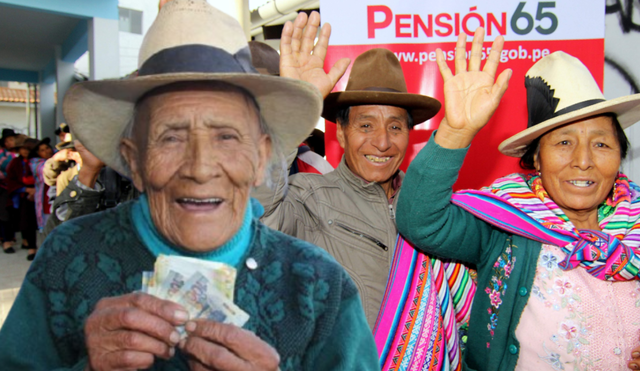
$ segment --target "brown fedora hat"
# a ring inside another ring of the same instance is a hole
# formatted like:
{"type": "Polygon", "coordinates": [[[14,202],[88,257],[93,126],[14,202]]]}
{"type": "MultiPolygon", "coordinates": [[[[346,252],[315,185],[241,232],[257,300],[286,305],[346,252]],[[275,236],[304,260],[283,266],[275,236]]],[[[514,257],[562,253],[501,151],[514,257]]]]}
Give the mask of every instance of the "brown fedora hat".
{"type": "Polygon", "coordinates": [[[262,74],[275,76],[279,76],[280,74],[279,66],[280,58],[279,52],[267,44],[259,41],[249,41],[249,46],[253,65],[258,72],[262,74]]]}
{"type": "Polygon", "coordinates": [[[354,62],[345,91],[341,92],[330,93],[325,99],[322,117],[335,123],[337,112],[345,107],[361,105],[387,105],[405,108],[412,116],[415,124],[419,124],[435,116],[441,108],[441,104],[437,99],[423,95],[408,93],[403,72],[397,57],[389,50],[382,48],[376,48],[367,51],[358,56],[354,62]]]}

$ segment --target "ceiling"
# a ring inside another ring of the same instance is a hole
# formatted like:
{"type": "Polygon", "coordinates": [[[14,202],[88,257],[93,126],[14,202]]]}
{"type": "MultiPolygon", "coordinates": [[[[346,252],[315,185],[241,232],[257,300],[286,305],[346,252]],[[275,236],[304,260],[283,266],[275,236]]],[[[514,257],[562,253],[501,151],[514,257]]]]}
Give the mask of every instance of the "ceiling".
{"type": "Polygon", "coordinates": [[[19,70],[42,71],[55,56],[55,46],[63,43],[82,19],[60,15],[48,12],[44,12],[0,5],[0,68],[19,70]]]}

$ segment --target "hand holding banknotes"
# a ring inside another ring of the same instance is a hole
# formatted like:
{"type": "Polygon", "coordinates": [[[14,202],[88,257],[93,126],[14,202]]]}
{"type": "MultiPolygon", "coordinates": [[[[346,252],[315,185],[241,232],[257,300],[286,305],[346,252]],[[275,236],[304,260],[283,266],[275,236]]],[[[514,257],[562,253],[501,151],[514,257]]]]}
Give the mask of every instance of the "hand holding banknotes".
{"type": "Polygon", "coordinates": [[[143,293],[134,293],[116,297],[106,298],[99,301],[91,315],[87,319],[84,329],[88,356],[87,370],[97,371],[108,370],[127,370],[146,369],[153,365],[155,357],[166,359],[171,358],[174,354],[176,345],[180,340],[180,335],[176,330],[176,326],[183,326],[188,319],[188,313],[181,305],[143,293]]]}
{"type": "Polygon", "coordinates": [[[275,349],[251,332],[235,326],[207,320],[188,321],[185,328],[189,336],[180,342],[180,349],[190,357],[190,370],[195,371],[208,371],[212,370],[223,371],[249,371],[258,370],[265,371],[278,370],[279,362],[279,356],[275,349]]]}

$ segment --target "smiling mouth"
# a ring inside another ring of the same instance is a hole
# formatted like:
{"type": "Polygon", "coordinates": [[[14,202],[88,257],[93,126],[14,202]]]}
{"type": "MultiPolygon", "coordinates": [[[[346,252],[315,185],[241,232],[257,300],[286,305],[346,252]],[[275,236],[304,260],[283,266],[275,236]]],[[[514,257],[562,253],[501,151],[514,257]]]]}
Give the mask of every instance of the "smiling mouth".
{"type": "Polygon", "coordinates": [[[585,180],[587,181],[573,180],[569,180],[571,181],[567,181],[571,184],[578,187],[585,188],[590,186],[596,182],[585,180]]]}
{"type": "Polygon", "coordinates": [[[175,201],[183,207],[188,210],[199,211],[206,211],[214,209],[221,205],[224,199],[218,198],[194,198],[182,197],[184,198],[179,198],[175,201]]]}
{"type": "Polygon", "coordinates": [[[372,155],[365,155],[366,158],[370,161],[376,163],[385,163],[389,161],[392,157],[389,156],[385,157],[380,157],[372,155]]]}

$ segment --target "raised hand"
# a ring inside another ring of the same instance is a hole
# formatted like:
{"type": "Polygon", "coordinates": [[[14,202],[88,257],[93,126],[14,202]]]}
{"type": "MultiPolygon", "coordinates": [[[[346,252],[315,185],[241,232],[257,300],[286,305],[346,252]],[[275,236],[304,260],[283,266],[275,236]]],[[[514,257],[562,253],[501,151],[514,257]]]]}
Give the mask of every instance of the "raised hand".
{"type": "Polygon", "coordinates": [[[209,370],[228,371],[277,371],[280,359],[277,351],[251,332],[235,326],[206,320],[189,321],[185,327],[188,333],[188,337],[180,343],[180,348],[190,359],[189,363],[191,371],[205,371],[209,370]]]}
{"type": "Polygon", "coordinates": [[[325,98],[345,72],[350,62],[349,58],[338,59],[327,75],[323,68],[332,27],[327,23],[323,25],[317,42],[314,47],[314,42],[320,22],[320,13],[313,11],[309,17],[303,12],[299,13],[293,24],[289,21],[285,23],[281,37],[280,54],[280,75],[283,76],[308,82],[316,86],[325,98]]]}
{"type": "Polygon", "coordinates": [[[507,88],[512,72],[509,68],[500,74],[496,81],[495,77],[504,43],[502,36],[498,36],[493,43],[490,54],[485,64],[484,69],[480,70],[482,55],[482,47],[484,40],[484,28],[478,28],[474,34],[468,70],[466,56],[466,36],[463,32],[458,37],[455,54],[455,76],[447,66],[442,50],[437,49],[436,58],[439,69],[444,80],[445,115],[436,134],[435,141],[442,147],[453,149],[466,147],[481,128],[485,126],[499,105],[500,100],[507,88]]]}

